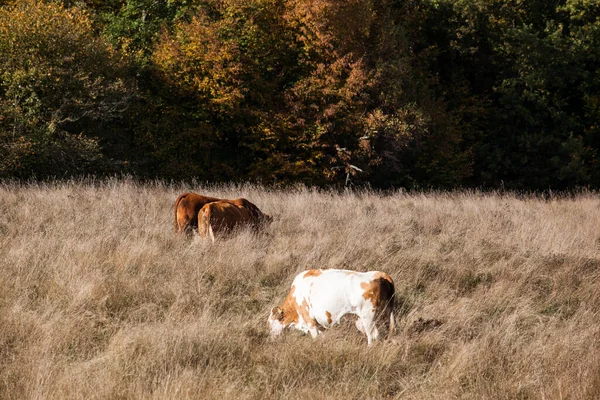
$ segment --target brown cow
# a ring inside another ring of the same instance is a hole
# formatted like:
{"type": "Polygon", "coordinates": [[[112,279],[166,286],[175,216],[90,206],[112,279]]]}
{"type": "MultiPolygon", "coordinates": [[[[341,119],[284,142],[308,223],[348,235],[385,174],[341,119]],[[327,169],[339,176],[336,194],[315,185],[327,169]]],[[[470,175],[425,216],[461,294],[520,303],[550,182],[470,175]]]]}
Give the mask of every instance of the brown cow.
{"type": "Polygon", "coordinates": [[[198,218],[198,214],[201,208],[206,204],[220,200],[219,198],[203,196],[195,193],[187,193],[187,192],[180,195],[175,202],[174,207],[175,218],[174,223],[175,231],[180,234],[185,233],[191,235],[193,231],[197,229],[198,218]]]}
{"type": "Polygon", "coordinates": [[[272,217],[262,213],[256,206],[244,198],[233,200],[223,200],[209,203],[202,207],[198,215],[198,224],[199,234],[202,238],[207,236],[211,238],[214,243],[216,235],[222,233],[229,233],[238,227],[249,226],[257,230],[266,222],[272,222],[272,217]]]}

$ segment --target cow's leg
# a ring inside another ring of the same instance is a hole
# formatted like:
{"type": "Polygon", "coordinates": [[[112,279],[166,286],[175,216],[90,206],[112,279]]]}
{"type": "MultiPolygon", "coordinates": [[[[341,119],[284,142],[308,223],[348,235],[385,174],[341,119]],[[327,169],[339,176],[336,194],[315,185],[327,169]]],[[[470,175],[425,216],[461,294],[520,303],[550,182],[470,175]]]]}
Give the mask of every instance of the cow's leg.
{"type": "Polygon", "coordinates": [[[309,318],[309,319],[306,324],[307,329],[313,338],[315,338],[319,335],[320,331],[318,322],[313,318],[309,318]]]}
{"type": "Polygon", "coordinates": [[[357,322],[357,328],[363,332],[367,337],[369,347],[372,343],[372,341],[378,339],[379,333],[374,320],[373,315],[369,314],[370,315],[365,315],[361,316],[357,322]],[[359,327],[359,322],[359,320],[362,327],[362,331],[359,327]]]}
{"type": "Polygon", "coordinates": [[[358,318],[355,323],[356,327],[361,333],[365,334],[365,329],[362,323],[362,322],[361,318],[358,318]]]}
{"type": "Polygon", "coordinates": [[[374,340],[377,340],[379,337],[379,332],[377,327],[374,323],[373,326],[373,327],[371,332],[373,341],[374,340]]]}

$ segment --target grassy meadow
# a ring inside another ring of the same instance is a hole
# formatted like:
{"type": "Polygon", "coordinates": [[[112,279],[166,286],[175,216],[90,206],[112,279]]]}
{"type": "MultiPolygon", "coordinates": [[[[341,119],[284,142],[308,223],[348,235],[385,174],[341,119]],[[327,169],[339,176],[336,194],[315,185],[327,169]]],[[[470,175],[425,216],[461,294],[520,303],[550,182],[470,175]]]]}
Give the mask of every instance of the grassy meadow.
{"type": "Polygon", "coordinates": [[[594,194],[548,199],[468,192],[411,194],[337,193],[302,188],[277,191],[254,186],[186,186],[157,183],[140,184],[130,180],[0,185],[0,399],[326,399],[600,399],[600,197],[594,194]],[[385,271],[395,279],[397,330],[391,340],[378,342],[370,348],[350,320],[314,340],[296,331],[288,331],[277,341],[269,341],[266,320],[270,309],[283,300],[295,275],[302,270],[319,267],[385,271]],[[276,219],[261,235],[246,231],[213,244],[198,237],[176,237],[173,232],[173,201],[183,190],[227,198],[246,197],[276,219]]]}

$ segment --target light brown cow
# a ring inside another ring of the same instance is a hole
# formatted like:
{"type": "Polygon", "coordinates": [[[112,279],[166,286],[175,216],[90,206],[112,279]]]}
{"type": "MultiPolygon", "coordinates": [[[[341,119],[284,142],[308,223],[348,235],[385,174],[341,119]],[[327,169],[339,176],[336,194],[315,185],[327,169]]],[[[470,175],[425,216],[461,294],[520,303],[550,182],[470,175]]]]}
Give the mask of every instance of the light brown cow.
{"type": "Polygon", "coordinates": [[[394,330],[394,283],[389,275],[381,271],[357,272],[348,270],[332,269],[313,269],[298,274],[293,281],[290,292],[281,305],[273,308],[269,317],[268,322],[272,337],[278,336],[288,327],[293,327],[306,333],[310,333],[314,339],[323,330],[339,323],[342,317],[347,314],[353,314],[357,316],[356,327],[367,336],[368,346],[379,337],[379,328],[385,327],[389,337],[394,330]]]}
{"type": "Polygon", "coordinates": [[[254,204],[243,198],[234,200],[223,200],[209,203],[202,207],[198,215],[198,228],[200,237],[210,237],[214,243],[216,234],[228,233],[239,227],[247,226],[259,231],[265,222],[272,222],[272,217],[262,213],[254,204]]]}
{"type": "Polygon", "coordinates": [[[194,231],[198,229],[198,215],[200,210],[208,203],[219,201],[225,201],[240,207],[244,207],[253,215],[256,220],[263,220],[268,221],[273,219],[262,213],[258,207],[246,199],[242,198],[231,200],[212,197],[187,192],[180,195],[176,200],[174,206],[174,224],[175,232],[179,234],[184,233],[191,235],[194,231]]]}

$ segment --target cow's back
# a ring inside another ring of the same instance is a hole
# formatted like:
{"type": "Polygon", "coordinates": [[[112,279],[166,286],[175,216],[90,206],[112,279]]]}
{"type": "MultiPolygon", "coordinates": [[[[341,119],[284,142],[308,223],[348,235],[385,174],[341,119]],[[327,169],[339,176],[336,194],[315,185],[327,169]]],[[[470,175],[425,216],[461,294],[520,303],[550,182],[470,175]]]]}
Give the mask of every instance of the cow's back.
{"type": "Polygon", "coordinates": [[[253,221],[252,220],[252,214],[248,209],[230,203],[226,201],[222,201],[220,202],[212,203],[208,205],[212,210],[211,224],[213,224],[213,227],[218,226],[222,229],[227,230],[233,230],[238,225],[253,221]]]}
{"type": "Polygon", "coordinates": [[[233,230],[238,226],[243,225],[250,225],[253,220],[252,214],[248,210],[243,207],[237,206],[226,200],[209,203],[202,207],[198,215],[199,234],[202,236],[210,236],[214,239],[215,234],[229,232],[233,230]]]}
{"type": "Polygon", "coordinates": [[[393,303],[394,287],[392,279],[386,274],[380,271],[358,272],[347,270],[329,269],[331,270],[310,270],[298,275],[294,281],[296,289],[297,298],[304,298],[311,307],[311,313],[322,325],[324,320],[328,322],[327,326],[334,324],[345,314],[349,312],[359,314],[365,310],[375,310],[378,314],[383,312],[387,306],[393,303]]]}
{"type": "Polygon", "coordinates": [[[250,215],[255,228],[259,228],[261,224],[272,221],[272,217],[268,215],[263,213],[257,206],[248,200],[244,198],[240,198],[233,200],[225,200],[238,207],[246,209],[250,215]]]}

